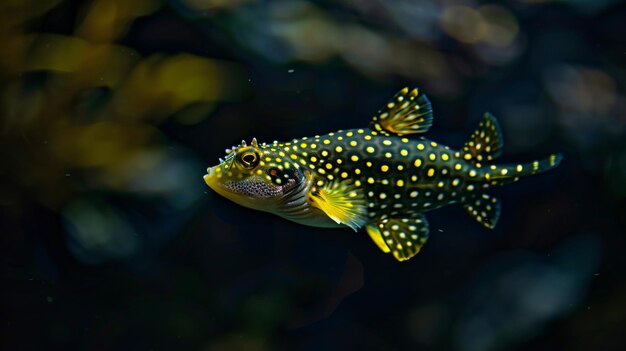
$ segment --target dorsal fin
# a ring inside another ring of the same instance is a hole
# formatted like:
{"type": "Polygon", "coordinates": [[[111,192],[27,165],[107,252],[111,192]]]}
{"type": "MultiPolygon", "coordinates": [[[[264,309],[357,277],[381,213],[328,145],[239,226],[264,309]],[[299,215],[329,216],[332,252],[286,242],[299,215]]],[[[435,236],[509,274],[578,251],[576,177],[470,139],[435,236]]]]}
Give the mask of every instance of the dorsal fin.
{"type": "Polygon", "coordinates": [[[361,190],[354,185],[351,180],[329,182],[322,187],[314,190],[309,196],[312,206],[319,208],[322,211],[330,218],[338,224],[344,224],[356,231],[364,225],[366,221],[366,202],[361,190]]]}
{"type": "Polygon", "coordinates": [[[463,208],[478,222],[489,229],[493,229],[498,221],[500,213],[500,202],[498,199],[487,194],[483,194],[471,197],[463,204],[463,208]]]}
{"type": "Polygon", "coordinates": [[[471,136],[469,140],[465,144],[463,148],[463,156],[465,160],[472,160],[475,162],[489,161],[497,157],[501,154],[503,145],[502,135],[500,127],[494,116],[486,112],[478,127],[471,136]]]}
{"type": "Polygon", "coordinates": [[[370,127],[375,130],[385,135],[393,134],[400,135],[422,133],[426,132],[431,127],[433,118],[431,104],[425,95],[420,95],[417,88],[410,91],[405,87],[394,96],[373,118],[370,127]]]}

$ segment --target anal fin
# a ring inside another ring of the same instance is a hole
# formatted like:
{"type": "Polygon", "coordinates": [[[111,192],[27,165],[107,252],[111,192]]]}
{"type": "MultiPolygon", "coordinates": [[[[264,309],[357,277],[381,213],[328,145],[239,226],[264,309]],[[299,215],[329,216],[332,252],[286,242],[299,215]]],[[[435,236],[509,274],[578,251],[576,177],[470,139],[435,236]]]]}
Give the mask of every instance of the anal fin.
{"type": "Polygon", "coordinates": [[[497,224],[500,214],[501,205],[498,199],[487,194],[483,194],[469,198],[463,205],[463,208],[467,211],[469,215],[473,217],[477,222],[490,229],[493,229],[497,224]]]}

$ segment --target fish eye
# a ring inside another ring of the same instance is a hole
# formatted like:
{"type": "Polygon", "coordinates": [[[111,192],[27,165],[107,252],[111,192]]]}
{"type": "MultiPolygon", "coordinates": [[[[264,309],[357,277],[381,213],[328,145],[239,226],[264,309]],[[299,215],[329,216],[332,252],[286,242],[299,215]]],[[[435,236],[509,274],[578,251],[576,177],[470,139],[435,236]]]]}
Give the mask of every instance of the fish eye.
{"type": "Polygon", "coordinates": [[[246,153],[242,153],[239,159],[241,164],[245,167],[248,168],[253,168],[257,166],[259,159],[256,153],[254,152],[244,152],[246,153]]]}

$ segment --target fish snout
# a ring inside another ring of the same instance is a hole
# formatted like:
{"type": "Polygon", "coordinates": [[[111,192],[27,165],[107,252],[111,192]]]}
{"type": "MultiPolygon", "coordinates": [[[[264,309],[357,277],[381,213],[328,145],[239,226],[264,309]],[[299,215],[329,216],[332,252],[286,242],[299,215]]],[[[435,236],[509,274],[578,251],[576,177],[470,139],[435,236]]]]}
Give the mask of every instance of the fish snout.
{"type": "Polygon", "coordinates": [[[214,169],[216,167],[210,167],[208,168],[207,169],[207,174],[203,176],[203,178],[206,184],[211,187],[211,185],[215,183],[216,179],[216,173],[214,169]]]}

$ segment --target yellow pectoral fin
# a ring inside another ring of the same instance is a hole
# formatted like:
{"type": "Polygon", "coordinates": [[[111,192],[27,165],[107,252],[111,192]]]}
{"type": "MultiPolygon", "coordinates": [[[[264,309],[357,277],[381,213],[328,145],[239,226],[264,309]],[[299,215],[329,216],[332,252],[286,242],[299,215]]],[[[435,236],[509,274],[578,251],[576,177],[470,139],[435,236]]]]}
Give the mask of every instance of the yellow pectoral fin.
{"type": "Polygon", "coordinates": [[[379,248],[385,253],[389,253],[390,251],[389,247],[385,243],[381,233],[376,227],[371,225],[367,225],[366,230],[370,237],[379,248]]]}
{"type": "Polygon", "coordinates": [[[364,225],[366,221],[366,204],[361,189],[356,188],[350,180],[339,182],[334,182],[327,184],[311,193],[309,197],[311,204],[325,213],[326,215],[337,223],[344,224],[356,231],[364,225]]]}

